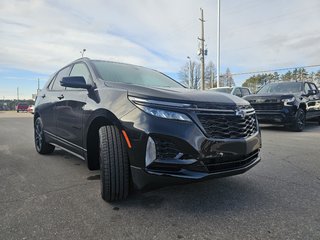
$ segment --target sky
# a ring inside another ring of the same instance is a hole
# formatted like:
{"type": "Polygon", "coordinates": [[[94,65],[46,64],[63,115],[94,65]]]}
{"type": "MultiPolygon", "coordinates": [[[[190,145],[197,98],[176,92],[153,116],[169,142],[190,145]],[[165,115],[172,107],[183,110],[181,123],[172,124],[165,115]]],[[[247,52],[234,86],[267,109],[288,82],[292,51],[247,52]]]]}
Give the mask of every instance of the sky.
{"type": "MultiPolygon", "coordinates": [[[[204,8],[205,28],[205,37],[208,54],[206,61],[216,61],[217,0],[124,0],[120,1],[102,0],[79,1],[73,0],[64,1],[24,0],[0,0],[0,99],[16,99],[18,86],[21,99],[29,99],[36,91],[38,78],[42,87],[52,73],[81,56],[80,51],[86,49],[85,56],[90,58],[117,61],[140,65],[161,71],[178,80],[178,73],[190,56],[192,60],[199,61],[197,54],[200,32],[200,8],[204,8]]],[[[238,0],[221,0],[221,73],[228,67],[234,73],[320,64],[320,0],[238,0]]],[[[248,75],[234,76],[236,85],[241,85],[248,75]]]]}

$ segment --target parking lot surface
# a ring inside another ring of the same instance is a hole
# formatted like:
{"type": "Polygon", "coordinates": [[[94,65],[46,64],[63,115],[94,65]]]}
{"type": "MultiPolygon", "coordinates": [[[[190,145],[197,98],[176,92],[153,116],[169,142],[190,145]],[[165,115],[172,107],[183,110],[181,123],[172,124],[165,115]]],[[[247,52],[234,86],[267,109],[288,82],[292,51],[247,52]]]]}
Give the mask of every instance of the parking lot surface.
{"type": "Polygon", "coordinates": [[[45,156],[39,155],[34,149],[33,138],[32,113],[0,113],[0,239],[145,239],[320,239],[320,127],[315,123],[309,123],[304,132],[291,132],[278,127],[266,126],[262,127],[262,161],[254,168],[242,175],[185,185],[172,186],[144,193],[134,193],[126,201],[110,204],[103,201],[100,196],[99,171],[90,172],[82,161],[58,149],[51,155],[45,156]]]}

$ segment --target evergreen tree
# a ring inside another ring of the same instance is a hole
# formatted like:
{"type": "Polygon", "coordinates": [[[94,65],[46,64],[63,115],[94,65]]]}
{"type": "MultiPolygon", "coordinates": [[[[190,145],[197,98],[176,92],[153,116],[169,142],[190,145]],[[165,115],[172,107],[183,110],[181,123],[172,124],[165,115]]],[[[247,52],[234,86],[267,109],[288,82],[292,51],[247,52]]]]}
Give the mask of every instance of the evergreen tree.
{"type": "Polygon", "coordinates": [[[307,79],[308,75],[308,73],[305,68],[299,68],[297,72],[297,80],[299,81],[303,81],[307,79]]]}
{"type": "Polygon", "coordinates": [[[293,80],[297,81],[298,79],[298,70],[299,69],[295,68],[292,73],[292,80],[293,80]]]}
{"type": "Polygon", "coordinates": [[[280,79],[280,74],[278,72],[274,72],[273,75],[273,80],[275,81],[279,81],[280,79]]]}

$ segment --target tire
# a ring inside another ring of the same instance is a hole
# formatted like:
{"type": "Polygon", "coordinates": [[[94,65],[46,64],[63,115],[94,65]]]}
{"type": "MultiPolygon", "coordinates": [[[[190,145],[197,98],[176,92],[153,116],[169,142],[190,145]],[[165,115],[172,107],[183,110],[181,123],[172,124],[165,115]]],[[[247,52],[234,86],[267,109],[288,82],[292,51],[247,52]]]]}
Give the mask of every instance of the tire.
{"type": "Polygon", "coordinates": [[[99,129],[99,140],[100,167],[101,189],[101,195],[104,200],[108,202],[117,201],[122,200],[127,198],[129,191],[129,164],[127,151],[125,143],[123,139],[119,130],[114,126],[104,126],[99,129]]]}
{"type": "Polygon", "coordinates": [[[17,113],[19,113],[19,110],[17,110],[17,113]]]}
{"type": "Polygon", "coordinates": [[[36,151],[41,154],[49,154],[53,152],[55,148],[54,146],[46,142],[45,139],[43,130],[43,126],[42,121],[40,117],[39,117],[35,120],[34,127],[34,138],[36,151]]]}
{"type": "Polygon", "coordinates": [[[305,127],[306,119],[306,115],[304,110],[300,108],[299,108],[296,113],[295,116],[295,120],[294,118],[293,124],[291,128],[294,131],[299,132],[303,131],[303,130],[305,127]]]}

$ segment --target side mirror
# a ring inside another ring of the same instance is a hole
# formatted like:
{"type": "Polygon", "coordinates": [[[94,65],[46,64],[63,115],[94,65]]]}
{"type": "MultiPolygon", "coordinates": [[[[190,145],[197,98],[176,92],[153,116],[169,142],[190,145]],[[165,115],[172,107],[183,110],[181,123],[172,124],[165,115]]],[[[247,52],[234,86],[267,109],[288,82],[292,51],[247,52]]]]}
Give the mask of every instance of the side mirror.
{"type": "Polygon", "coordinates": [[[86,82],[83,76],[71,76],[67,77],[63,77],[61,81],[60,80],[60,85],[64,87],[77,88],[84,89],[88,89],[92,88],[92,85],[86,83],[86,82]]]}
{"type": "Polygon", "coordinates": [[[317,93],[316,90],[308,90],[308,95],[315,95],[317,93]]]}

